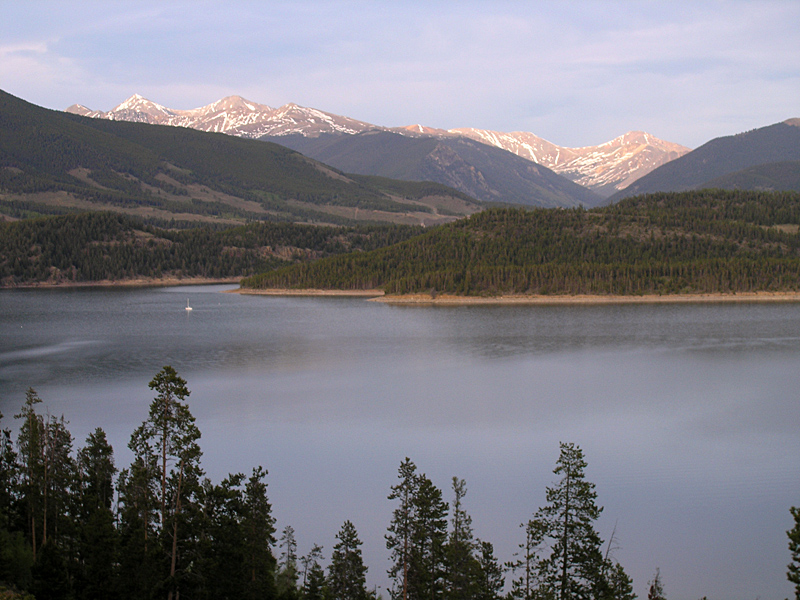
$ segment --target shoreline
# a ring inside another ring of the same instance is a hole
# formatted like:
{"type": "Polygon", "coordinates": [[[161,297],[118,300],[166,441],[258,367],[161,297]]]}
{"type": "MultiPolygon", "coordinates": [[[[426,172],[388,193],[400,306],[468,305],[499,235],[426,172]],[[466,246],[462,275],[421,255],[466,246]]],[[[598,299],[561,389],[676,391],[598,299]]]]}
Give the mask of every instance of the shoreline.
{"type": "MultiPolygon", "coordinates": [[[[444,306],[495,305],[572,305],[696,303],[800,302],[800,291],[677,294],[615,295],[591,295],[587,294],[571,295],[528,295],[520,294],[500,296],[465,296],[422,293],[402,295],[388,295],[381,289],[358,290],[273,288],[267,289],[249,289],[240,287],[222,292],[249,295],[296,297],[342,297],[363,298],[368,301],[396,305],[440,305],[444,306]]],[[[38,282],[0,287],[0,289],[130,288],[139,287],[163,287],[238,284],[241,278],[142,278],[119,280],[106,280],[90,282],[38,282]]]]}
{"type": "Polygon", "coordinates": [[[323,296],[336,297],[359,297],[378,300],[385,295],[384,291],[379,289],[361,290],[313,289],[315,288],[303,289],[273,288],[265,289],[250,289],[241,287],[237,289],[227,291],[227,293],[236,293],[244,295],[280,296],[311,297],[323,296]]]}
{"type": "Polygon", "coordinates": [[[238,284],[242,278],[209,278],[197,277],[195,278],[142,278],[118,280],[107,280],[84,282],[63,281],[59,282],[37,282],[20,284],[8,286],[0,286],[0,289],[8,290],[19,289],[54,289],[77,288],[106,288],[129,287],[168,287],[186,285],[238,284]]]}
{"type": "Polygon", "coordinates": [[[476,297],[448,295],[442,294],[432,298],[429,294],[389,295],[370,299],[370,301],[399,305],[450,305],[454,306],[469,305],[562,305],[639,304],[700,303],[789,302],[800,302],[800,292],[742,292],[740,293],[719,293],[651,295],[632,296],[628,295],[513,295],[493,297],[476,297]]]}

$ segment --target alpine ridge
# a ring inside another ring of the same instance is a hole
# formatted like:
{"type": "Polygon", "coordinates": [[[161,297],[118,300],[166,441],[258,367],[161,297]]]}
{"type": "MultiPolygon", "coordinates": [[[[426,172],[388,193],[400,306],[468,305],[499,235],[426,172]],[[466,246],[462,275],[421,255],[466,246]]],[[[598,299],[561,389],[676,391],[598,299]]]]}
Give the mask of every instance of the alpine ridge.
{"type": "Polygon", "coordinates": [[[352,135],[370,131],[388,131],[411,137],[429,137],[440,138],[463,137],[505,150],[550,169],[560,175],[605,197],[626,188],[633,182],[656,168],[689,152],[689,148],[659,139],[644,132],[632,131],[600,145],[577,148],[562,147],[541,138],[532,133],[519,131],[508,133],[472,128],[438,129],[417,124],[401,127],[385,127],[291,103],[275,108],[249,101],[239,96],[229,96],[206,106],[188,110],[169,109],[136,94],[108,112],[94,111],[78,104],[68,107],[66,111],[88,117],[186,127],[249,138],[274,137],[297,135],[314,138],[324,134],[352,135]]]}

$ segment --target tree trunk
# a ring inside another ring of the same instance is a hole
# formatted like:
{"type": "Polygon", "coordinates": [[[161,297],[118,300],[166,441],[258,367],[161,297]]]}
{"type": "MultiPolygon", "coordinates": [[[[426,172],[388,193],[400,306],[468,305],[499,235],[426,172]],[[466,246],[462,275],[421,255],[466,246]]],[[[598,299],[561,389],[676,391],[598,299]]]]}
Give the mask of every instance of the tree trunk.
{"type": "MultiPolygon", "coordinates": [[[[176,497],[176,503],[175,512],[173,516],[173,536],[171,558],[170,578],[172,582],[172,586],[176,586],[174,580],[176,571],[177,551],[178,525],[178,518],[181,508],[181,498],[182,478],[184,466],[183,460],[181,460],[180,467],[178,485],[176,497]]],[[[168,595],[168,600],[172,600],[173,591],[171,588],[168,595]]]]}

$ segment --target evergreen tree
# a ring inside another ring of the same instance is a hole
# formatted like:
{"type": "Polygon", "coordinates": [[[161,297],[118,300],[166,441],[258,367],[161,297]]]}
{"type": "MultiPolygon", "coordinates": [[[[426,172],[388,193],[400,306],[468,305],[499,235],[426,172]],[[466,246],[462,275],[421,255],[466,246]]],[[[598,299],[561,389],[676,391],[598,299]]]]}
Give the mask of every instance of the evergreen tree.
{"type": "Polygon", "coordinates": [[[789,549],[791,554],[792,560],[788,566],[787,577],[790,582],[794,584],[795,588],[795,600],[800,600],[800,508],[796,507],[792,507],[790,511],[794,519],[794,527],[787,532],[789,540],[789,549]]]}
{"type": "Polygon", "coordinates": [[[157,394],[150,406],[148,419],[134,431],[129,446],[140,464],[141,476],[156,475],[158,481],[150,482],[149,488],[154,485],[157,495],[158,522],[157,526],[167,566],[162,581],[166,591],[167,600],[172,600],[178,591],[180,582],[185,578],[189,560],[184,565],[178,562],[181,552],[191,554],[191,545],[196,539],[198,525],[191,522],[199,517],[196,496],[200,490],[200,478],[202,474],[199,463],[201,453],[198,443],[201,434],[195,424],[195,420],[184,401],[190,393],[184,381],[171,366],[165,366],[156,375],[149,385],[157,394]]]}
{"type": "Polygon", "coordinates": [[[525,530],[525,542],[519,545],[520,551],[514,555],[518,558],[507,565],[514,574],[519,573],[518,577],[512,579],[511,597],[520,600],[532,600],[540,598],[546,598],[550,596],[544,576],[546,571],[545,564],[546,559],[542,557],[547,531],[546,525],[543,521],[531,519],[527,523],[519,525],[525,530]]]}
{"type": "Polygon", "coordinates": [[[607,573],[608,593],[606,597],[610,600],[635,600],[637,597],[633,590],[633,584],[632,580],[627,574],[619,563],[614,563],[609,565],[607,573]]]}
{"type": "Polygon", "coordinates": [[[367,568],[363,563],[361,551],[362,543],[353,524],[348,520],[343,525],[336,537],[338,541],[333,550],[328,576],[328,588],[330,600],[366,600],[368,596],[365,576],[367,568]]]}
{"type": "Polygon", "coordinates": [[[407,456],[398,469],[398,483],[392,487],[388,499],[397,500],[399,504],[393,512],[393,517],[385,537],[387,549],[391,552],[392,567],[388,570],[388,576],[394,581],[393,594],[394,599],[408,600],[408,587],[412,530],[412,520],[414,515],[413,502],[418,486],[418,478],[415,465],[407,456]]]}
{"type": "Polygon", "coordinates": [[[325,591],[325,573],[320,563],[324,558],[322,553],[323,547],[315,543],[307,555],[303,556],[300,560],[303,570],[302,596],[304,600],[321,600],[325,591]]]}
{"type": "Polygon", "coordinates": [[[539,509],[533,519],[537,523],[535,527],[544,530],[550,542],[551,554],[541,563],[543,579],[546,585],[542,587],[542,591],[551,591],[558,600],[566,600],[590,598],[604,595],[608,589],[604,576],[604,561],[600,548],[602,543],[592,524],[599,516],[603,509],[595,504],[596,495],[593,484],[585,480],[584,470],[586,465],[581,449],[573,444],[560,443],[560,454],[554,473],[562,478],[552,487],[546,489],[547,505],[539,509]]]}
{"type": "Polygon", "coordinates": [[[452,483],[454,498],[452,504],[451,523],[452,527],[446,549],[447,597],[453,600],[467,600],[476,596],[480,565],[474,555],[475,544],[471,523],[471,518],[464,509],[463,500],[467,492],[466,481],[453,476],[452,483]]]}
{"type": "Polygon", "coordinates": [[[660,574],[660,569],[657,568],[653,580],[649,583],[648,596],[648,600],[666,600],[663,585],[660,574]]]}
{"type": "Polygon", "coordinates": [[[479,540],[477,544],[478,550],[477,559],[479,568],[475,594],[474,596],[476,600],[499,600],[501,597],[505,581],[503,569],[495,556],[492,544],[488,542],[479,540]]]}
{"type": "Polygon", "coordinates": [[[42,402],[38,395],[33,388],[29,388],[26,393],[26,398],[22,410],[14,417],[22,421],[17,439],[17,443],[21,465],[21,483],[20,487],[22,500],[25,507],[27,526],[27,535],[32,548],[33,561],[37,559],[37,550],[39,546],[39,537],[42,533],[44,520],[43,512],[44,494],[44,420],[36,411],[36,406],[42,402]]]}
{"type": "Polygon", "coordinates": [[[409,563],[409,597],[413,600],[437,600],[443,597],[445,585],[445,553],[447,538],[447,522],[448,504],[443,500],[441,490],[436,487],[427,476],[423,474],[419,477],[416,493],[412,500],[413,519],[412,520],[409,563]]]}
{"type": "Polygon", "coordinates": [[[116,471],[113,458],[113,450],[102,429],[98,428],[87,437],[86,446],[78,452],[78,475],[80,498],[80,520],[79,555],[81,570],[78,578],[78,596],[90,600],[101,600],[113,594],[117,544],[112,507],[113,493],[113,482],[116,471]]]}
{"type": "Polygon", "coordinates": [[[272,514],[272,507],[267,495],[267,485],[264,480],[267,475],[267,470],[260,466],[253,469],[252,474],[245,485],[244,502],[244,515],[242,521],[244,532],[245,564],[249,572],[247,599],[268,599],[276,597],[275,578],[276,563],[272,550],[275,543],[275,520],[272,514]]]}
{"type": "Polygon", "coordinates": [[[162,554],[160,541],[157,534],[158,510],[158,500],[156,491],[157,473],[156,458],[153,454],[147,455],[148,448],[143,447],[139,456],[135,457],[130,467],[121,471],[118,480],[118,513],[119,559],[118,582],[120,591],[133,600],[144,600],[150,598],[152,590],[161,577],[160,559],[162,554]]]}
{"type": "Polygon", "coordinates": [[[31,546],[27,543],[21,529],[25,530],[25,518],[20,513],[19,499],[20,471],[9,428],[0,429],[0,581],[15,585],[19,588],[26,589],[30,586],[33,561],[31,546]]]}
{"type": "Polygon", "coordinates": [[[33,568],[33,584],[32,591],[37,600],[66,600],[70,597],[71,589],[68,571],[63,555],[55,543],[51,541],[42,545],[33,568]]]}
{"type": "MultiPolygon", "coordinates": [[[[18,486],[18,475],[17,456],[14,452],[10,429],[6,428],[0,430],[0,531],[9,531],[15,526],[16,516],[16,496],[15,492],[18,486]]],[[[0,411],[0,423],[3,417],[0,411]]]]}
{"type": "Polygon", "coordinates": [[[295,537],[294,530],[291,525],[287,525],[283,530],[281,535],[280,542],[281,553],[279,563],[279,569],[277,575],[277,586],[279,598],[290,600],[298,597],[297,580],[298,582],[297,555],[297,543],[295,537]]]}

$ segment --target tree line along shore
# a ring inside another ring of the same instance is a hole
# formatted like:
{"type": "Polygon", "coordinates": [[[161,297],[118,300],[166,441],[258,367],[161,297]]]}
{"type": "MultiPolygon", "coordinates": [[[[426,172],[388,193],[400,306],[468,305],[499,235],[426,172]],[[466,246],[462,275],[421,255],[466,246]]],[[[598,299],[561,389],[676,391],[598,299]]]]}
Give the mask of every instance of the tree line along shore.
{"type": "Polygon", "coordinates": [[[350,227],[305,225],[286,223],[256,223],[235,227],[175,227],[108,213],[84,213],[0,223],[0,287],[103,284],[135,281],[157,283],[201,280],[226,281],[241,279],[242,290],[335,290],[365,293],[372,289],[388,296],[466,297],[561,296],[639,297],[753,294],[766,298],[784,293],[789,301],[800,288],[800,193],[705,190],[689,192],[649,194],[597,209],[547,209],[493,208],[449,224],[432,227],[377,225],[350,227]]]}

